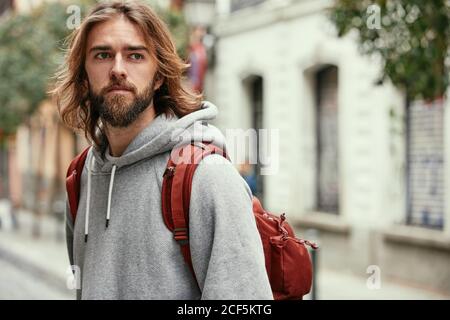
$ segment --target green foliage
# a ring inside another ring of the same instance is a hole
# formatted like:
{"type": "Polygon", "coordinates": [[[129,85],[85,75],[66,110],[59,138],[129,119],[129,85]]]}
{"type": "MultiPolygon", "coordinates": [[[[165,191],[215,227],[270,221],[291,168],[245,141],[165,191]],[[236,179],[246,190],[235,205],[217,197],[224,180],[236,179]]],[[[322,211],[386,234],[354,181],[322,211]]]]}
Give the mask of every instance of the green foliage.
{"type": "Polygon", "coordinates": [[[184,59],[186,59],[187,55],[187,50],[189,38],[189,29],[183,13],[179,11],[164,9],[158,6],[155,0],[145,0],[157,13],[160,18],[165,22],[171,33],[174,39],[178,55],[184,59]]]}
{"type": "Polygon", "coordinates": [[[428,100],[443,96],[449,83],[450,59],[449,52],[450,30],[450,2],[446,0],[377,0],[371,1],[337,0],[330,12],[329,16],[337,28],[340,37],[354,30],[358,31],[360,48],[363,54],[376,54],[382,57],[384,64],[382,79],[389,78],[396,86],[405,89],[410,99],[423,98],[428,100]],[[376,4],[380,10],[380,28],[370,28],[374,15],[373,11],[368,10],[369,6],[376,4]]]}
{"type": "Polygon", "coordinates": [[[7,133],[11,133],[22,120],[23,115],[33,110],[37,103],[42,100],[45,90],[42,86],[42,82],[40,78],[47,75],[44,71],[48,66],[48,60],[43,58],[48,54],[47,49],[48,39],[42,30],[35,29],[33,17],[20,15],[3,22],[0,31],[0,37],[1,41],[0,50],[0,128],[7,133]]]}
{"type": "MultiPolygon", "coordinates": [[[[52,2],[45,3],[28,14],[14,14],[2,20],[0,26],[0,124],[3,135],[13,133],[19,124],[36,109],[40,102],[45,99],[49,81],[62,59],[62,44],[64,39],[70,32],[66,25],[66,21],[69,15],[66,13],[67,5],[52,2]]],[[[85,8],[81,4],[79,8],[85,8]]]]}
{"type": "Polygon", "coordinates": [[[177,50],[178,55],[184,59],[186,59],[187,55],[188,39],[189,41],[188,32],[188,27],[183,14],[181,12],[171,11],[169,10],[164,13],[163,12],[162,17],[169,27],[169,28],[174,39],[177,50]]]}

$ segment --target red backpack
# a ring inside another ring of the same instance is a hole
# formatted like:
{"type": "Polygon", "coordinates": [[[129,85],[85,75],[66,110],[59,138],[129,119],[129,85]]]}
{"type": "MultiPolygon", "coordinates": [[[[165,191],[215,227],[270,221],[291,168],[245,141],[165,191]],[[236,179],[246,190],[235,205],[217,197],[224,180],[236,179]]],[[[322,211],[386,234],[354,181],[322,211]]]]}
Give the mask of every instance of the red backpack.
{"type": "MultiPolygon", "coordinates": [[[[302,299],[310,290],[312,282],[312,266],[309,253],[305,244],[317,250],[317,245],[309,241],[296,238],[292,228],[286,221],[284,213],[279,217],[264,210],[259,200],[253,195],[253,211],[262,242],[264,252],[266,268],[275,300],[302,299]]],[[[190,252],[189,241],[189,209],[192,180],[196,168],[203,158],[212,154],[219,154],[229,159],[222,149],[208,142],[203,143],[192,143],[173,150],[164,172],[162,188],[162,210],[164,222],[169,230],[173,232],[174,238],[179,244],[184,258],[195,278],[190,252]]],[[[67,174],[66,185],[71,216],[75,222],[78,205],[81,175],[89,148],[88,148],[71,161],[67,174]]]]}

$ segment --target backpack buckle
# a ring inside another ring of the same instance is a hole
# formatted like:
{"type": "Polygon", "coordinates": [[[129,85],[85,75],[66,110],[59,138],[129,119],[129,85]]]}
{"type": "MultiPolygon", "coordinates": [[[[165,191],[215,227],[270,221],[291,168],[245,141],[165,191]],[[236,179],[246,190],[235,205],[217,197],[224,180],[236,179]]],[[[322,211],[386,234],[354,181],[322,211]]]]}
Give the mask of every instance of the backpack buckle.
{"type": "Polygon", "coordinates": [[[180,245],[188,244],[188,237],[187,228],[176,228],[173,230],[174,238],[180,245]]]}

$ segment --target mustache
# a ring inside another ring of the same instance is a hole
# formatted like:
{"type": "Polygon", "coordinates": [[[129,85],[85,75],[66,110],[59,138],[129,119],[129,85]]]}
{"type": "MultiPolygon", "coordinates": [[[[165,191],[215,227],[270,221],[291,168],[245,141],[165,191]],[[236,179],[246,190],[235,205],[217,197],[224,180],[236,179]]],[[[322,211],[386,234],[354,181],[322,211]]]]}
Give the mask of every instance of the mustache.
{"type": "Polygon", "coordinates": [[[110,91],[114,89],[119,89],[131,91],[131,92],[136,93],[137,89],[134,85],[126,81],[122,81],[118,82],[116,81],[109,84],[101,90],[101,94],[105,94],[110,91]]]}

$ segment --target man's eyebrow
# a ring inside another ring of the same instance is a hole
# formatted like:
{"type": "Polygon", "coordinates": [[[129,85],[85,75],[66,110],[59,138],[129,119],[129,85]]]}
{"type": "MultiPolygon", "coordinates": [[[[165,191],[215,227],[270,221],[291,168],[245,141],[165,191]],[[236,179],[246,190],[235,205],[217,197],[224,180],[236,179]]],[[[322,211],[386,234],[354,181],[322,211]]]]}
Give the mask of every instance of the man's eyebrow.
{"type": "Polygon", "coordinates": [[[93,46],[89,51],[89,52],[98,51],[107,51],[112,50],[112,47],[107,45],[99,45],[97,46],[93,46]]]}
{"type": "Polygon", "coordinates": [[[144,51],[149,52],[148,48],[146,46],[140,45],[130,45],[125,48],[126,51],[139,51],[143,50],[144,51]]]}
{"type": "MultiPolygon", "coordinates": [[[[125,47],[125,51],[144,51],[149,52],[148,48],[146,46],[140,45],[130,45],[125,47]]],[[[112,47],[107,45],[96,45],[98,46],[93,46],[89,51],[89,52],[98,51],[108,51],[112,50],[112,47]]]]}

